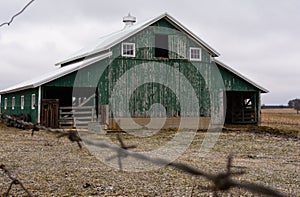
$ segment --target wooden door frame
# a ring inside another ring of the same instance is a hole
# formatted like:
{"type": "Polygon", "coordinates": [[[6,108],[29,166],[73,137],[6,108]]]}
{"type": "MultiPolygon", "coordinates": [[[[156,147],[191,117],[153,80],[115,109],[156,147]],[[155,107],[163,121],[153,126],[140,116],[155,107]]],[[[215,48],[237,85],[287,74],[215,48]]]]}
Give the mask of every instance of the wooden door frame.
{"type": "Polygon", "coordinates": [[[41,103],[41,125],[48,127],[54,128],[58,128],[59,126],[58,122],[59,116],[59,99],[43,99],[41,103]],[[51,110],[50,114],[45,114],[45,110],[48,110],[50,109],[51,110]],[[46,109],[45,108],[46,104],[48,108],[46,109]],[[52,117],[47,117],[50,115],[52,117]],[[52,111],[53,109],[54,111],[54,112],[52,111]],[[50,123],[49,121],[50,118],[50,123]]]}

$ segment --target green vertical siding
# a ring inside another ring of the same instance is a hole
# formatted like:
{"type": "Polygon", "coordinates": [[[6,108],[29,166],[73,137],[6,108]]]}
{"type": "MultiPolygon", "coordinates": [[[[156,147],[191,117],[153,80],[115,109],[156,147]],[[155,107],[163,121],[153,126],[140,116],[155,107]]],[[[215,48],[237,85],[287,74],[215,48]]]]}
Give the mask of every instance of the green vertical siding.
{"type": "MultiPolygon", "coordinates": [[[[191,40],[189,36],[179,31],[173,26],[164,19],[162,19],[156,23],[146,28],[142,31],[138,33],[123,42],[135,43],[137,51],[136,52],[136,57],[133,59],[151,60],[155,59],[154,53],[155,47],[155,34],[167,34],[169,43],[168,50],[169,48],[169,59],[189,59],[189,47],[197,47],[202,48],[202,62],[210,62],[210,55],[207,50],[195,42],[196,41],[191,40]]],[[[113,54],[113,60],[121,55],[121,42],[112,48],[113,54]]]]}
{"type": "MultiPolygon", "coordinates": [[[[110,98],[112,92],[115,87],[115,83],[119,80],[124,73],[135,66],[142,65],[147,65],[149,70],[142,73],[134,72],[130,72],[130,74],[124,82],[129,90],[123,90],[119,92],[119,96],[124,96],[125,98],[131,88],[132,91],[134,85],[137,81],[142,82],[155,76],[149,76],[149,73],[164,73],[158,69],[171,69],[164,72],[169,73],[162,81],[168,83],[175,84],[180,93],[188,96],[192,96],[192,90],[185,89],[181,86],[181,82],[174,72],[177,68],[182,73],[192,86],[199,100],[200,114],[203,115],[208,115],[210,106],[210,97],[206,83],[201,73],[197,71],[196,67],[187,60],[167,60],[169,61],[159,60],[148,61],[142,60],[121,58],[121,57],[114,60],[108,68],[110,74],[107,82],[109,85],[109,90],[106,97],[110,98]],[[151,71],[152,66],[157,68],[157,71],[151,71]],[[168,66],[165,68],[160,67],[161,63],[168,66]]],[[[160,103],[166,107],[168,116],[176,115],[180,108],[179,102],[174,92],[173,92],[167,87],[162,84],[152,83],[146,83],[135,90],[133,95],[131,95],[130,106],[131,113],[135,116],[146,116],[151,105],[155,103],[160,103]]],[[[120,110],[120,114],[125,108],[125,102],[123,103],[113,103],[120,110]]],[[[192,113],[193,109],[191,104],[189,111],[192,113]]],[[[101,98],[101,102],[105,102],[104,99],[101,98]]]]}
{"type": "Polygon", "coordinates": [[[33,123],[37,123],[38,111],[38,89],[28,89],[30,90],[26,90],[13,93],[6,94],[2,94],[1,97],[1,112],[5,114],[14,115],[25,114],[29,114],[31,117],[33,123]],[[35,94],[35,102],[36,104],[35,109],[32,109],[31,103],[32,95],[33,94],[35,94]],[[21,96],[24,96],[24,109],[21,109],[21,96]],[[12,98],[15,97],[15,106],[13,110],[12,108],[12,98]],[[7,109],[4,109],[4,106],[5,98],[7,98],[7,109]]]}
{"type": "Polygon", "coordinates": [[[221,67],[218,67],[223,78],[224,84],[226,88],[227,91],[259,91],[258,89],[244,80],[230,72],[221,67]]]}
{"type": "Polygon", "coordinates": [[[97,83],[98,84],[101,77],[101,74],[105,68],[109,63],[109,59],[105,59],[107,60],[100,61],[90,65],[87,67],[83,68],[78,71],[75,71],[65,76],[59,78],[48,83],[43,85],[43,86],[62,87],[97,87],[97,83]]]}

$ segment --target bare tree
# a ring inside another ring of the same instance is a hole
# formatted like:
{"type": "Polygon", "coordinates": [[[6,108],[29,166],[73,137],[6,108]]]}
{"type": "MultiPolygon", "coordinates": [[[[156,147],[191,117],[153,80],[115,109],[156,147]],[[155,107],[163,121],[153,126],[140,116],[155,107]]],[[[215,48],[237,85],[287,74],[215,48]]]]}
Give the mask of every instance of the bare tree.
{"type": "Polygon", "coordinates": [[[11,19],[7,22],[3,22],[5,23],[0,24],[0,28],[1,27],[5,25],[9,25],[8,26],[12,23],[15,18],[16,17],[24,12],[27,7],[32,3],[35,1],[33,0],[32,0],[26,4],[25,7],[21,8],[23,9],[11,17],[11,19]]]}
{"type": "Polygon", "coordinates": [[[299,114],[300,108],[300,99],[292,99],[294,100],[290,100],[288,103],[288,106],[295,109],[296,111],[297,109],[297,114],[299,114]]]}

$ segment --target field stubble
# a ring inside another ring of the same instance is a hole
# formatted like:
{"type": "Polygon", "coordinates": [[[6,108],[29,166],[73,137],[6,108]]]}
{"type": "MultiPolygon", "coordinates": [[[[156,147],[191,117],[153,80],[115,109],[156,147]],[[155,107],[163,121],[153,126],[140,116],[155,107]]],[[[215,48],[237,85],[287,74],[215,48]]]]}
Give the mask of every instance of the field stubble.
{"type": "MultiPolygon", "coordinates": [[[[57,139],[54,134],[43,131],[38,132],[33,136],[29,136],[32,132],[3,127],[0,130],[0,160],[24,185],[35,196],[139,196],[208,196],[212,193],[209,187],[211,183],[204,179],[183,173],[171,167],[165,167],[154,171],[133,173],[129,172],[121,172],[106,165],[97,160],[84,146],[81,151],[75,143],[70,143],[67,138],[57,139]]],[[[299,156],[299,138],[292,138],[272,135],[268,133],[246,132],[248,128],[227,129],[220,136],[219,140],[207,157],[199,157],[198,152],[206,132],[197,132],[195,139],[183,155],[176,160],[179,162],[183,162],[209,173],[217,173],[226,169],[226,159],[229,154],[234,154],[233,170],[245,170],[246,174],[239,176],[234,180],[252,182],[269,186],[291,196],[295,196],[300,193],[299,182],[300,165],[299,156]]],[[[167,142],[175,131],[163,131],[154,136],[146,138],[139,138],[126,134],[122,134],[125,143],[131,145],[137,145],[136,151],[148,150],[160,144],[167,142]]],[[[229,192],[233,196],[254,196],[245,190],[235,188],[220,194],[226,197],[229,192]]],[[[1,196],[9,186],[9,181],[1,171],[0,174],[0,190],[1,196]]],[[[25,194],[18,186],[14,186],[10,194],[17,196],[25,194]]],[[[116,134],[106,134],[117,143],[116,134]]]]}
{"type": "Polygon", "coordinates": [[[289,108],[285,109],[262,109],[261,112],[261,126],[265,126],[281,130],[278,132],[284,132],[288,135],[294,137],[300,137],[300,114],[297,114],[297,111],[293,109],[289,108]]]}

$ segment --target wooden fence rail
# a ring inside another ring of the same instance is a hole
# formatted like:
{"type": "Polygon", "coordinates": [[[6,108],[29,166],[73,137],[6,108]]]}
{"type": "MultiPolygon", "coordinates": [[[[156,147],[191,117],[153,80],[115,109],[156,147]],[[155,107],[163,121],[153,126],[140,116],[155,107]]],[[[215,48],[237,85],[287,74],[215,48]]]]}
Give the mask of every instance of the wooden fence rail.
{"type": "Polygon", "coordinates": [[[91,122],[95,121],[95,110],[93,106],[87,106],[77,107],[73,106],[75,107],[60,107],[59,110],[59,127],[62,128],[88,128],[88,123],[91,122]]]}

